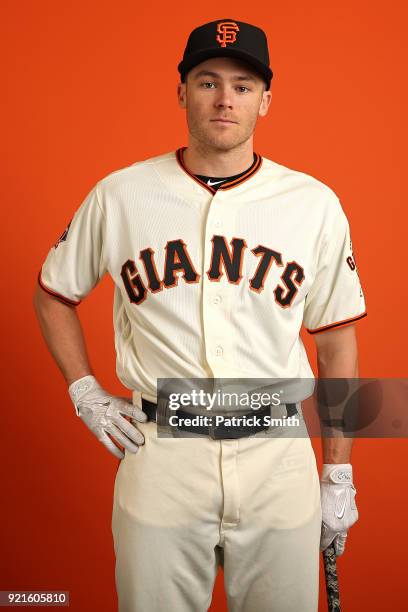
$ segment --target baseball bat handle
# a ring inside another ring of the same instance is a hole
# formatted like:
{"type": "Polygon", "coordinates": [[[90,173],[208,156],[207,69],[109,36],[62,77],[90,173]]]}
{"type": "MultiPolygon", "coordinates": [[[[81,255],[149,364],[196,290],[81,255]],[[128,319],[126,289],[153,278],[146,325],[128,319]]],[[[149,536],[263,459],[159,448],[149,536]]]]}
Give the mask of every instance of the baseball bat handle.
{"type": "Polygon", "coordinates": [[[338,578],[337,574],[336,555],[334,544],[332,542],[323,552],[324,565],[326,588],[328,607],[328,612],[341,612],[340,601],[338,578]]]}

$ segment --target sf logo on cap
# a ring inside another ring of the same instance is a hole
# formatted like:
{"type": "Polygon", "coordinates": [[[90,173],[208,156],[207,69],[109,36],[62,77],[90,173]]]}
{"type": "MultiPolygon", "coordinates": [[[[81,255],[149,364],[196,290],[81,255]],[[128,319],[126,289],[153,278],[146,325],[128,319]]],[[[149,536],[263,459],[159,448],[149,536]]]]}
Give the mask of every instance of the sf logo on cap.
{"type": "Polygon", "coordinates": [[[238,26],[235,22],[229,21],[224,21],[226,22],[221,22],[217,24],[217,30],[218,34],[217,35],[216,40],[222,47],[226,47],[227,43],[234,43],[236,40],[236,32],[240,30],[238,26]]]}

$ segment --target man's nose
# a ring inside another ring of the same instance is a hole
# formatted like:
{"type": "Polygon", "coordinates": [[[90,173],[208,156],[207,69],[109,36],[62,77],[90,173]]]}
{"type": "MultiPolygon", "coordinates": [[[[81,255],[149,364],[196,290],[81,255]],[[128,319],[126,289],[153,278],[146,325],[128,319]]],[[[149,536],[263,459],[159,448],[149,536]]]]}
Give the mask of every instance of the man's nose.
{"type": "Polygon", "coordinates": [[[233,104],[232,93],[230,89],[225,87],[220,87],[218,90],[216,98],[214,102],[216,107],[221,108],[228,107],[232,108],[233,104]]]}

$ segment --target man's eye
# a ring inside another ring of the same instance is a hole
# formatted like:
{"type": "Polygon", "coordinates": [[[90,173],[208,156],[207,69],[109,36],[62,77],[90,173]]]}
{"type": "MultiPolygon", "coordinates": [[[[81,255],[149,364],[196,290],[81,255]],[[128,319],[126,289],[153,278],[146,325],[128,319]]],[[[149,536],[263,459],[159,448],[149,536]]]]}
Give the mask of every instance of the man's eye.
{"type": "Polygon", "coordinates": [[[201,84],[205,87],[203,88],[210,88],[205,86],[209,85],[210,86],[215,84],[212,82],[205,82],[201,84]]]}
{"type": "Polygon", "coordinates": [[[248,87],[243,86],[239,86],[238,89],[240,90],[244,90],[249,91],[248,87]]]}

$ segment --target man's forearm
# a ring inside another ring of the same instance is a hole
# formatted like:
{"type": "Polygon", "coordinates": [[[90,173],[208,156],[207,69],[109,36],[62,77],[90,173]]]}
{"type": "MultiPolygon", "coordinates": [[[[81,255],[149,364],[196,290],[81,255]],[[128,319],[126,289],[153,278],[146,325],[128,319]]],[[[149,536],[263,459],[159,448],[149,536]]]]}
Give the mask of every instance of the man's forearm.
{"type": "MultiPolygon", "coordinates": [[[[347,347],[347,350],[332,350],[328,349],[318,352],[318,377],[323,379],[326,378],[358,378],[358,365],[357,346],[352,344],[347,347]]],[[[323,459],[323,463],[350,463],[351,452],[353,441],[353,437],[344,437],[336,430],[336,437],[322,437],[323,459]]]]}
{"type": "Polygon", "coordinates": [[[63,375],[68,385],[82,377],[93,373],[89,360],[82,328],[75,307],[64,304],[60,301],[44,292],[41,288],[37,288],[34,298],[34,307],[44,339],[51,354],[63,375]]]}

